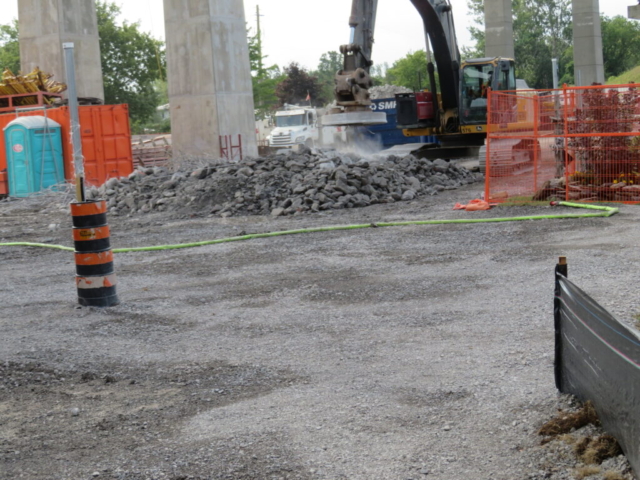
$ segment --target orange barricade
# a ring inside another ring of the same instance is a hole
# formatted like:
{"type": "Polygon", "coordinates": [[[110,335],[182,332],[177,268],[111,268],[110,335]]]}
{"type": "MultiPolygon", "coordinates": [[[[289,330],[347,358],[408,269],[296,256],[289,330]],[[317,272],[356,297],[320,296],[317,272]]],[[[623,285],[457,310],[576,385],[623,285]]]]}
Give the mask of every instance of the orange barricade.
{"type": "Polygon", "coordinates": [[[566,87],[556,90],[541,90],[502,92],[489,91],[488,106],[488,127],[485,174],[485,200],[502,202],[509,199],[532,200],[606,201],[632,203],[640,203],[640,92],[635,84],[614,86],[566,87]]]}
{"type": "Polygon", "coordinates": [[[104,199],[84,202],[74,202],[70,204],[72,217],[75,254],[77,294],[80,305],[98,307],[110,307],[119,303],[116,291],[116,279],[114,271],[114,259],[110,244],[109,229],[107,222],[107,205],[104,199]]]}

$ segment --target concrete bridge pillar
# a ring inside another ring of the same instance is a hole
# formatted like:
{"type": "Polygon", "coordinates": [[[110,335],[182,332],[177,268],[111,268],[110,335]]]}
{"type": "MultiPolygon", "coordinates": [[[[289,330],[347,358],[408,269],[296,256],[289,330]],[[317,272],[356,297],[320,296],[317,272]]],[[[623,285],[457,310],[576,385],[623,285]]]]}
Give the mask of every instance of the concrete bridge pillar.
{"type": "Polygon", "coordinates": [[[242,147],[244,156],[257,156],[254,108],[243,0],[164,0],[165,25],[169,98],[172,123],[172,142],[174,151],[180,154],[218,158],[220,154],[220,135],[230,135],[232,144],[238,144],[238,134],[242,139],[242,147]]]}
{"type": "Polygon", "coordinates": [[[513,30],[512,5],[512,0],[485,0],[484,5],[485,31],[485,55],[488,57],[502,57],[515,58],[513,30]]]}
{"type": "Polygon", "coordinates": [[[53,74],[56,81],[66,82],[66,75],[62,42],[74,42],[77,90],[79,97],[92,97],[104,99],[104,93],[95,0],[18,0],[19,32],[21,67],[24,74],[28,73],[37,66],[43,71],[53,74]]]}
{"type": "Polygon", "coordinates": [[[588,86],[595,82],[604,83],[604,73],[601,28],[599,6],[599,0],[572,0],[573,10],[574,73],[576,86],[588,86]]]}

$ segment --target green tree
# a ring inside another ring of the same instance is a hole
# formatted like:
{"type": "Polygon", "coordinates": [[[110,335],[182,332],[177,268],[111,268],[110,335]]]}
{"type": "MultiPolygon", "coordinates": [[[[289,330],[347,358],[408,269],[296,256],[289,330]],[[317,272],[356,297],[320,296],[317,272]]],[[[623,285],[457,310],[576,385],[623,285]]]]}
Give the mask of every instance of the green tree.
{"type": "Polygon", "coordinates": [[[317,106],[322,105],[319,100],[320,94],[320,86],[317,77],[310,74],[293,61],[290,65],[284,68],[285,78],[277,85],[275,94],[280,101],[280,105],[289,104],[297,104],[303,102],[307,102],[305,98],[310,97],[311,104],[317,106]]]}
{"type": "Polygon", "coordinates": [[[105,104],[125,103],[129,104],[129,112],[134,126],[139,125],[152,120],[160,101],[160,94],[155,87],[155,80],[165,78],[165,59],[163,42],[153,38],[148,34],[140,31],[138,22],[132,23],[125,22],[118,24],[117,19],[121,9],[114,3],[103,1],[96,2],[105,95],[105,104]]]}
{"type": "MultiPolygon", "coordinates": [[[[140,134],[152,132],[155,133],[171,133],[171,123],[170,118],[164,118],[164,114],[157,110],[152,118],[143,122],[132,122],[132,132],[135,134],[140,134]]],[[[153,87],[158,96],[158,104],[163,106],[169,104],[168,91],[168,84],[166,80],[162,79],[158,79],[154,82],[153,87]]]]}
{"type": "Polygon", "coordinates": [[[277,86],[285,77],[280,70],[280,68],[274,65],[263,72],[265,73],[258,77],[252,77],[253,86],[254,104],[257,118],[264,118],[270,115],[276,109],[279,104],[279,99],[276,94],[276,90],[277,86]]]}
{"type": "Polygon", "coordinates": [[[164,105],[169,103],[168,88],[168,82],[163,78],[154,80],[154,88],[158,95],[158,101],[159,105],[164,105]]]}
{"type": "Polygon", "coordinates": [[[467,5],[474,22],[477,25],[472,25],[467,29],[475,43],[476,44],[472,47],[463,46],[461,53],[462,59],[477,58],[481,58],[485,57],[485,47],[486,45],[484,27],[484,2],[481,0],[468,0],[467,5]]]}
{"type": "Polygon", "coordinates": [[[562,55],[559,61],[559,65],[562,65],[562,69],[559,68],[559,85],[561,86],[565,84],[569,85],[573,85],[575,83],[574,78],[574,67],[573,50],[573,46],[570,46],[562,55]]]}
{"type": "Polygon", "coordinates": [[[343,66],[342,55],[336,51],[330,51],[323,54],[320,58],[317,70],[313,73],[317,76],[320,87],[320,98],[317,100],[323,104],[330,103],[334,98],[335,80],[335,76],[338,71],[342,70],[343,66]]]}
{"type": "Polygon", "coordinates": [[[276,87],[284,78],[284,76],[276,64],[265,68],[265,60],[268,56],[262,54],[262,49],[260,35],[256,34],[253,37],[248,29],[248,41],[251,73],[254,102],[254,106],[257,118],[265,118],[278,106],[279,100],[275,93],[276,87]]]}
{"type": "Polygon", "coordinates": [[[386,71],[386,81],[393,85],[406,87],[416,91],[422,88],[429,88],[429,81],[427,71],[427,59],[425,50],[420,50],[408,53],[405,57],[395,61],[391,68],[386,71]]]}
{"type": "Polygon", "coordinates": [[[264,61],[267,57],[262,54],[262,47],[260,35],[261,34],[251,35],[251,29],[247,29],[247,37],[249,52],[250,68],[253,75],[257,76],[264,72],[264,61]]]}
{"type": "Polygon", "coordinates": [[[373,82],[374,86],[378,86],[387,84],[387,73],[390,67],[386,61],[381,64],[374,64],[370,69],[370,75],[373,82]]]}
{"type": "MultiPolygon", "coordinates": [[[[114,3],[100,0],[96,3],[105,96],[105,104],[128,103],[133,131],[140,131],[146,122],[153,122],[157,106],[161,103],[167,103],[162,98],[162,92],[166,92],[166,87],[156,83],[158,79],[164,79],[166,67],[163,42],[153,39],[150,35],[139,30],[139,23],[116,22],[121,9],[114,3]]],[[[20,68],[20,61],[18,35],[18,23],[15,19],[12,24],[0,25],[0,67],[8,68],[17,73],[20,68]]],[[[48,72],[55,75],[60,72],[48,72]]]]}
{"type": "Polygon", "coordinates": [[[0,25],[0,69],[3,70],[7,68],[14,72],[16,75],[20,70],[20,57],[18,35],[18,22],[14,19],[12,23],[4,25],[0,25]]]}
{"type": "Polygon", "coordinates": [[[611,18],[603,16],[601,20],[604,67],[606,79],[620,75],[624,72],[631,69],[640,64],[640,22],[629,20],[621,16],[611,18]]]}
{"type": "Polygon", "coordinates": [[[551,58],[559,58],[559,72],[564,72],[566,68],[563,55],[571,45],[572,37],[572,22],[570,0],[516,0],[514,4],[514,42],[517,74],[519,78],[524,78],[531,87],[538,88],[550,88],[554,85],[551,58]]]}

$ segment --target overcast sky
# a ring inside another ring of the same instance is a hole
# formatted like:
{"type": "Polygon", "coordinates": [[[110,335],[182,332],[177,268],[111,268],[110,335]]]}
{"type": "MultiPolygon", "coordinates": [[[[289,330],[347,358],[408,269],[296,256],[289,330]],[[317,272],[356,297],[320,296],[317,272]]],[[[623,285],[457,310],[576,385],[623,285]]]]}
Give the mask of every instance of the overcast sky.
{"type": "MultiPolygon", "coordinates": [[[[348,22],[351,0],[244,0],[247,24],[255,31],[256,19],[256,5],[260,4],[261,24],[263,35],[263,53],[268,55],[267,64],[283,66],[295,61],[307,68],[315,69],[322,54],[331,50],[338,50],[340,45],[348,42],[349,32],[348,22]]],[[[409,52],[424,48],[424,37],[421,19],[409,0],[379,0],[373,58],[376,64],[392,63],[409,52]]],[[[156,38],[164,39],[164,23],[163,0],[114,0],[122,9],[122,18],[130,22],[139,21],[143,31],[149,32],[156,38]]],[[[461,46],[471,44],[468,28],[471,24],[466,5],[468,0],[452,0],[458,40],[461,46]]],[[[600,0],[600,9],[606,16],[627,15],[627,5],[635,4],[637,0],[600,0]]],[[[17,17],[17,0],[0,0],[0,23],[4,24],[17,17]]]]}

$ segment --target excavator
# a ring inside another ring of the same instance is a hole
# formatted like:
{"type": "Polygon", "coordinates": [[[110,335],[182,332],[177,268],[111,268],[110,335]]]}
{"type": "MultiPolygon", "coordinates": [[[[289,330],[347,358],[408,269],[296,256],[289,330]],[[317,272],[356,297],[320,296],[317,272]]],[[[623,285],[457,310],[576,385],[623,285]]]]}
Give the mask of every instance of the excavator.
{"type": "MultiPolygon", "coordinates": [[[[462,61],[458,47],[451,4],[449,0],[410,0],[423,20],[428,54],[427,70],[430,90],[396,95],[397,125],[406,136],[435,136],[439,142],[425,145],[418,151],[413,153],[423,157],[458,158],[477,156],[479,148],[484,144],[487,132],[487,89],[498,90],[516,90],[515,61],[509,58],[481,58],[462,61]],[[434,52],[431,56],[429,44],[434,52]]],[[[343,55],[343,67],[335,76],[335,94],[336,106],[323,119],[323,125],[364,126],[386,123],[385,113],[371,111],[371,101],[368,89],[373,85],[370,72],[378,0],[353,0],[349,21],[350,31],[350,43],[340,46],[340,51],[343,55]]]]}

